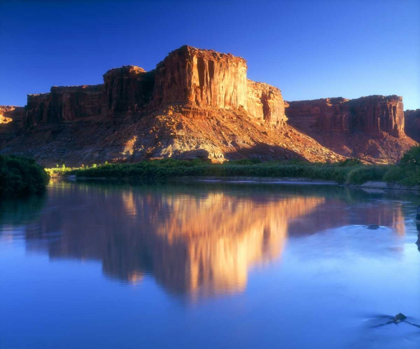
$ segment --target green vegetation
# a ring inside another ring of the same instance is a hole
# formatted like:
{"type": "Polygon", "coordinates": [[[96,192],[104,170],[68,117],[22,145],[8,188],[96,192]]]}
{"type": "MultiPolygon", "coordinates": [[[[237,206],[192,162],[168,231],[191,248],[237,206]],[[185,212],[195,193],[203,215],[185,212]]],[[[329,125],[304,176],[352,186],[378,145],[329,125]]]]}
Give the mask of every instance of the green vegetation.
{"type": "Polygon", "coordinates": [[[48,175],[42,167],[37,164],[34,160],[15,156],[4,156],[0,155],[0,196],[4,197],[21,196],[39,193],[44,191],[49,179],[48,175]]]}
{"type": "Polygon", "coordinates": [[[420,185],[420,146],[415,146],[405,153],[401,160],[399,164],[392,166],[388,172],[385,175],[383,179],[389,183],[396,183],[407,186],[413,186],[420,185]]]}
{"type": "Polygon", "coordinates": [[[380,166],[366,165],[362,165],[356,167],[348,172],[346,180],[346,184],[352,184],[359,185],[365,183],[369,181],[382,181],[384,176],[387,172],[391,166],[386,166],[382,165],[380,166]]]}
{"type": "Polygon", "coordinates": [[[46,170],[52,175],[57,174],[73,174],[79,177],[96,178],[128,178],[140,180],[146,182],[163,182],[174,178],[185,177],[252,177],[299,178],[319,180],[335,181],[342,184],[346,183],[351,184],[360,182],[360,178],[377,179],[377,172],[386,172],[386,170],[375,166],[368,167],[375,169],[367,172],[360,169],[369,168],[361,164],[360,160],[350,159],[342,162],[330,164],[316,163],[294,160],[283,162],[263,162],[248,159],[226,162],[222,164],[214,164],[200,160],[181,160],[166,159],[162,160],[147,161],[133,164],[114,164],[94,165],[90,167],[83,167],[76,169],[70,169],[64,167],[46,170]],[[348,180],[350,173],[361,168],[351,176],[354,182],[348,180]]]}
{"type": "Polygon", "coordinates": [[[62,166],[59,166],[57,163],[56,167],[52,168],[46,168],[45,170],[51,178],[52,177],[57,177],[64,176],[74,171],[79,169],[80,168],[75,168],[67,167],[63,164],[62,166]]]}
{"type": "Polygon", "coordinates": [[[300,160],[265,162],[253,159],[244,159],[226,162],[222,164],[214,164],[201,160],[179,160],[169,159],[148,161],[132,164],[112,164],[94,165],[90,167],[70,168],[64,166],[46,170],[51,176],[72,174],[78,177],[95,178],[128,178],[146,182],[164,182],[174,178],[187,177],[246,177],[297,178],[317,180],[334,181],[340,184],[358,185],[371,181],[384,181],[388,183],[395,183],[407,186],[420,185],[420,147],[414,147],[404,155],[399,164],[395,165],[367,165],[356,159],[348,159],[344,161],[335,163],[312,163],[300,160]]]}

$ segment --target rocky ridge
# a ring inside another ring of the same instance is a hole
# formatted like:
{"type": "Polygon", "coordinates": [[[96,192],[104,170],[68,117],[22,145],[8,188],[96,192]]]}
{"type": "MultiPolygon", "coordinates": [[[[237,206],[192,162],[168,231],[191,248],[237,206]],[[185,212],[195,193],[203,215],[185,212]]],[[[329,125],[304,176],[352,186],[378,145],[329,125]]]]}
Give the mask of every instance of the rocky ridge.
{"type": "Polygon", "coordinates": [[[402,154],[416,144],[411,138],[407,137],[404,131],[404,115],[402,97],[394,95],[388,96],[375,95],[351,100],[343,98],[332,98],[302,101],[289,102],[286,111],[290,124],[300,131],[315,139],[321,144],[342,155],[359,158],[373,162],[394,162],[401,158],[402,154]]]}

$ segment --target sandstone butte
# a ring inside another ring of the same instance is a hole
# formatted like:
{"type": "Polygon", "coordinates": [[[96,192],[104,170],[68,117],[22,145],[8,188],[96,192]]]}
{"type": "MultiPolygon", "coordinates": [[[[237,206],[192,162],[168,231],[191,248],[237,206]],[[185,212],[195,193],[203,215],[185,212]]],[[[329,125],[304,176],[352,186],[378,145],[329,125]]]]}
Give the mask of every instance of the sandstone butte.
{"type": "Polygon", "coordinates": [[[305,159],[311,161],[337,161],[351,155],[372,162],[393,162],[399,159],[405,151],[416,143],[404,134],[404,116],[402,98],[397,96],[373,96],[352,100],[334,98],[311,101],[285,102],[279,88],[247,79],[247,62],[230,54],[184,46],[172,52],[150,72],[132,65],[110,70],[103,75],[103,84],[88,86],[52,87],[49,93],[28,95],[26,107],[0,107],[0,153],[33,157],[46,167],[64,163],[68,166],[108,162],[133,162],[171,157],[181,159],[203,158],[216,162],[245,158],[256,158],[264,160],[305,159]]]}

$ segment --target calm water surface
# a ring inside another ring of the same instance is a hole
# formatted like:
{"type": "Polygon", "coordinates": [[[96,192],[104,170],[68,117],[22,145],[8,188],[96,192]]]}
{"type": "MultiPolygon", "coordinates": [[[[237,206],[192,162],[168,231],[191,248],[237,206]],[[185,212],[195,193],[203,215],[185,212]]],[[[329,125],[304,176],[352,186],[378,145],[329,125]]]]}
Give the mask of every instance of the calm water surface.
{"type": "Polygon", "coordinates": [[[420,197],[413,194],[371,193],[336,187],[198,184],[162,186],[136,186],[108,184],[58,182],[50,184],[46,197],[0,203],[0,349],[43,348],[299,348],[420,348],[420,328],[407,324],[376,326],[389,321],[389,317],[401,312],[409,317],[410,322],[420,324],[420,253],[417,245],[418,233],[413,220],[420,197]],[[378,230],[366,230],[368,223],[381,225],[378,230]]]}

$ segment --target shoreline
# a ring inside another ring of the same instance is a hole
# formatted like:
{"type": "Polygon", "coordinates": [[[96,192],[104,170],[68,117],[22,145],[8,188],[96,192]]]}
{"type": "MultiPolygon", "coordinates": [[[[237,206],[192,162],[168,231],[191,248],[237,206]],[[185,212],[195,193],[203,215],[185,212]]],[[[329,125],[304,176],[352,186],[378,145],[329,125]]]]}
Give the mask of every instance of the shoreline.
{"type": "MultiPolygon", "coordinates": [[[[291,185],[308,185],[331,186],[338,186],[357,189],[392,190],[390,191],[403,191],[420,192],[420,186],[409,187],[393,183],[387,183],[383,181],[368,181],[360,185],[354,184],[341,184],[335,181],[320,180],[307,178],[290,178],[286,177],[282,178],[278,177],[255,177],[249,176],[216,177],[212,176],[204,177],[191,177],[181,177],[170,179],[169,182],[191,182],[191,181],[204,183],[245,184],[268,184],[291,185]]],[[[135,177],[116,178],[118,177],[77,177],[73,175],[71,176],[64,176],[60,178],[70,181],[75,181],[79,180],[88,181],[93,181],[97,180],[102,181],[136,181],[135,177]]]]}

